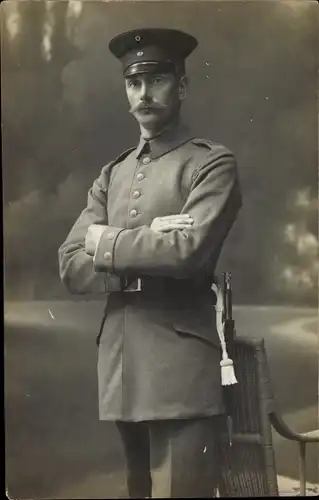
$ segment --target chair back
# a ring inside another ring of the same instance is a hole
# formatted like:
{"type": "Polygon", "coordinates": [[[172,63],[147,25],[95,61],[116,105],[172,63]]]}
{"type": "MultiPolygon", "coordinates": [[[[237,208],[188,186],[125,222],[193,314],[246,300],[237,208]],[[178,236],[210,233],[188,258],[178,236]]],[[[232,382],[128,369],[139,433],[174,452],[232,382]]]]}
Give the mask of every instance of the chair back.
{"type": "Polygon", "coordinates": [[[225,400],[230,408],[230,412],[232,420],[232,445],[229,444],[229,438],[226,428],[223,429],[221,444],[221,475],[219,487],[219,493],[221,497],[279,496],[275,460],[269,414],[274,411],[274,400],[264,343],[263,339],[254,339],[242,337],[236,337],[231,343],[231,356],[233,360],[238,384],[224,388],[225,400]]]}

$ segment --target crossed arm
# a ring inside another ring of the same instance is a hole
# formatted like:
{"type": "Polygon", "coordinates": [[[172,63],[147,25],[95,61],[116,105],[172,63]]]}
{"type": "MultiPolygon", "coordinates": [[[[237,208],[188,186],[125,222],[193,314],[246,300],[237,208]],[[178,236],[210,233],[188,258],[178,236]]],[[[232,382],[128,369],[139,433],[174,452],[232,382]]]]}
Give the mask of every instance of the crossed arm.
{"type": "MultiPolygon", "coordinates": [[[[117,276],[133,275],[138,276],[147,275],[168,276],[178,278],[188,278],[199,272],[211,258],[217,260],[223,242],[236,217],[241,206],[241,196],[238,183],[236,165],[233,155],[226,149],[216,154],[212,154],[196,173],[188,198],[180,214],[176,214],[173,226],[167,227],[167,219],[162,222],[157,217],[149,228],[145,225],[132,229],[108,226],[106,210],[106,198],[107,186],[103,185],[101,176],[95,183],[89,193],[87,206],[74,225],[67,239],[59,250],[60,275],[62,280],[72,293],[83,293],[107,290],[108,283],[117,276]],[[103,227],[95,239],[96,224],[103,227]]],[[[170,216],[171,224],[174,217],[170,216]]]]}
{"type": "MultiPolygon", "coordinates": [[[[193,224],[194,220],[187,214],[173,214],[166,216],[158,217],[154,218],[150,226],[150,229],[156,232],[163,233],[173,230],[178,230],[187,229],[193,224]]],[[[85,248],[86,252],[94,257],[97,250],[98,244],[104,232],[108,227],[103,225],[97,224],[93,224],[89,226],[85,239],[85,248]]]]}

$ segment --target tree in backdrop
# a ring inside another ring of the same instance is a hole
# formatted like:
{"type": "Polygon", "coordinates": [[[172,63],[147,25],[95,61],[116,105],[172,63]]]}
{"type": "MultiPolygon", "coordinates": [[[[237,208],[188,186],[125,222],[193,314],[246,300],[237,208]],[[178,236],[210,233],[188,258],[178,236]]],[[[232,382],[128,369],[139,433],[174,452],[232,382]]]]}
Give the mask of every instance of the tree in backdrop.
{"type": "Polygon", "coordinates": [[[69,35],[75,19],[81,14],[82,2],[77,1],[63,2],[46,1],[40,2],[7,1],[3,5],[2,56],[2,68],[5,76],[2,82],[3,138],[4,230],[5,270],[6,291],[11,296],[31,298],[49,294],[52,289],[52,276],[57,276],[56,238],[61,222],[72,206],[72,184],[69,179],[71,160],[73,153],[72,142],[76,126],[72,110],[63,99],[63,83],[61,78],[65,67],[81,55],[79,50],[71,41],[69,35]],[[65,186],[70,189],[65,193],[65,186]]]}

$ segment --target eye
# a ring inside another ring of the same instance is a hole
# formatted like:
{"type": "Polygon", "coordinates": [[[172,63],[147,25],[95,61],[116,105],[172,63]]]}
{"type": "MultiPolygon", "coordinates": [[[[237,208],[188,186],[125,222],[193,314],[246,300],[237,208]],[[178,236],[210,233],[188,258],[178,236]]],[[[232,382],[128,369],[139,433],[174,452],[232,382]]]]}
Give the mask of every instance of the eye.
{"type": "Polygon", "coordinates": [[[134,79],[127,79],[126,83],[127,85],[127,87],[132,88],[137,86],[137,81],[134,79]]]}
{"type": "Polygon", "coordinates": [[[158,75],[154,76],[152,79],[152,83],[157,84],[162,83],[163,79],[164,78],[158,75]]]}

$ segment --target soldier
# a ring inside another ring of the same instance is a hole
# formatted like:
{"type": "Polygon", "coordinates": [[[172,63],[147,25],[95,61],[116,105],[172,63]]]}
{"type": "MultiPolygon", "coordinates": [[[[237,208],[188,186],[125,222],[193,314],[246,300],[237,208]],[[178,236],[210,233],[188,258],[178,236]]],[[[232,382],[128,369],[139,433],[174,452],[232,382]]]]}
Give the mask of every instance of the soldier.
{"type": "Polygon", "coordinates": [[[181,105],[187,95],[188,81],[185,71],[185,60],[198,44],[195,38],[178,30],[158,29],[140,29],[121,34],[110,40],[109,49],[122,63],[125,86],[130,108],[140,127],[140,142],[103,168],[88,194],[87,204],[59,250],[60,278],[71,293],[102,292],[107,302],[98,340],[99,415],[101,420],[115,421],[123,441],[128,471],[128,490],[131,498],[161,497],[165,498],[212,497],[218,480],[218,462],[217,445],[218,423],[223,412],[220,365],[220,348],[212,290],[215,267],[225,239],[242,206],[236,163],[232,152],[218,143],[196,137],[180,120],[181,105]]]}

